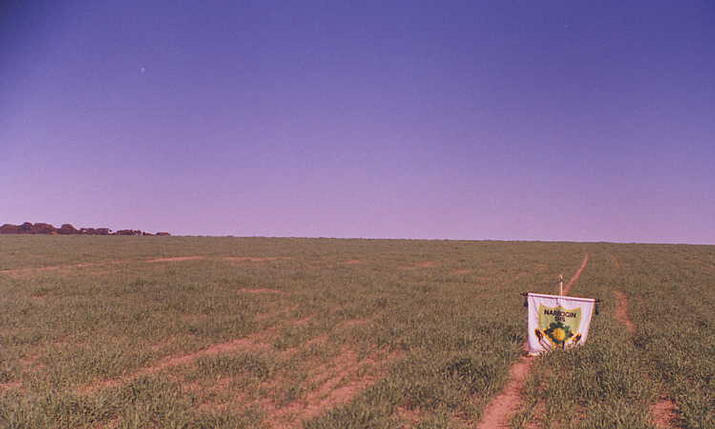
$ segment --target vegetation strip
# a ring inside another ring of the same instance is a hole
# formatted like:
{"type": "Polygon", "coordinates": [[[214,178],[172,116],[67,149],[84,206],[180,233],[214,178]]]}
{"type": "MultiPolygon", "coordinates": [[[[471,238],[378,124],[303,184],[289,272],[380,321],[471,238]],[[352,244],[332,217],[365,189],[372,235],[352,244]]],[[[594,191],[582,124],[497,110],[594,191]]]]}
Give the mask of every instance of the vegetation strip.
{"type": "Polygon", "coordinates": [[[520,360],[524,330],[518,293],[527,288],[539,293],[554,293],[553,277],[565,267],[578,268],[586,252],[590,261],[571,293],[577,295],[611,297],[602,303],[603,315],[592,320],[595,333],[587,345],[566,353],[553,353],[533,360],[519,396],[520,404],[509,422],[512,428],[610,429],[616,427],[655,428],[653,415],[673,408],[659,401],[663,392],[678,406],[675,424],[690,429],[715,427],[712,408],[713,337],[707,335],[713,324],[712,270],[715,265],[715,246],[627,245],[604,243],[518,243],[490,242],[170,237],[159,239],[0,236],[0,268],[12,269],[119,260],[125,263],[42,272],[15,280],[0,273],[0,426],[9,428],[90,429],[105,427],[170,429],[302,427],[306,429],[359,428],[475,428],[487,406],[507,385],[510,367],[520,360]],[[259,341],[269,348],[243,348],[181,361],[211,346],[242,338],[275,325],[275,334],[259,341]],[[615,288],[628,296],[628,314],[638,328],[635,336],[616,318],[615,288]],[[144,264],[149,258],[207,255],[204,260],[144,264]],[[253,257],[280,256],[280,261],[231,263],[223,258],[244,255],[253,257]],[[84,393],[76,389],[106,380],[120,381],[115,387],[84,393]],[[122,379],[160,364],[165,368],[134,379],[122,379]],[[240,288],[282,290],[285,294],[239,292],[240,288]],[[400,270],[427,261],[437,263],[431,268],[400,270]],[[354,258],[363,264],[341,265],[354,258]]]}
{"type": "Polygon", "coordinates": [[[533,357],[527,356],[522,356],[516,364],[512,365],[509,371],[509,380],[504,389],[486,408],[482,419],[476,429],[509,428],[509,417],[515,412],[521,403],[520,392],[528,375],[533,361],[533,357]]]}
{"type": "MultiPolygon", "coordinates": [[[[476,429],[507,428],[511,417],[521,404],[521,399],[520,394],[528,375],[533,362],[533,357],[527,355],[520,358],[509,370],[509,379],[503,391],[489,403],[485,409],[482,419],[476,429]]],[[[586,254],[581,265],[569,281],[567,285],[564,289],[564,293],[567,293],[580,277],[586,266],[590,256],[586,254]]]]}

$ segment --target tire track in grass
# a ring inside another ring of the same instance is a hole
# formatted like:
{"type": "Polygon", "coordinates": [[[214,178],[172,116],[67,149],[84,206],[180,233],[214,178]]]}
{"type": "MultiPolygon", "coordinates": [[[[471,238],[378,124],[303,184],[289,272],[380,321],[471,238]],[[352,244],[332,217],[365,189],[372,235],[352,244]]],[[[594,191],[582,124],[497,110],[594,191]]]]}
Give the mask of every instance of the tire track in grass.
{"type": "Polygon", "coordinates": [[[275,332],[276,328],[270,328],[263,331],[241,338],[222,343],[213,344],[201,350],[194,352],[176,356],[169,356],[163,359],[154,365],[143,368],[130,374],[114,378],[103,380],[82,386],[76,391],[85,394],[108,388],[127,384],[143,376],[151,375],[173,367],[188,365],[193,363],[201,357],[212,356],[224,353],[234,353],[240,351],[248,352],[269,350],[272,347],[267,342],[268,337],[275,332]]]}
{"type": "Polygon", "coordinates": [[[138,259],[118,259],[93,262],[85,262],[47,266],[4,269],[0,270],[0,274],[13,278],[21,278],[45,272],[52,272],[65,273],[77,269],[105,267],[114,265],[138,263],[154,264],[205,260],[209,259],[220,260],[230,262],[262,262],[286,259],[291,259],[284,257],[260,257],[240,256],[213,257],[206,255],[193,255],[189,256],[157,257],[138,259]]]}
{"type": "Polygon", "coordinates": [[[165,262],[176,262],[200,260],[208,258],[202,255],[195,255],[193,256],[169,257],[141,259],[117,259],[94,262],[85,262],[47,266],[35,267],[29,267],[0,270],[0,273],[15,278],[45,272],[64,272],[69,270],[78,269],[102,267],[124,264],[135,263],[144,263],[151,264],[165,262]]]}
{"type": "Polygon", "coordinates": [[[616,301],[615,318],[625,326],[627,330],[630,334],[635,334],[636,328],[634,324],[630,319],[628,313],[628,300],[626,295],[620,291],[617,290],[613,291],[616,301]]]}
{"type": "Polygon", "coordinates": [[[376,383],[384,377],[389,368],[390,364],[401,357],[401,353],[374,350],[365,357],[360,358],[357,352],[345,346],[336,357],[312,370],[307,383],[316,385],[315,389],[310,390],[303,395],[287,404],[281,405],[270,399],[259,401],[259,405],[266,415],[268,426],[272,429],[298,429],[304,426],[305,421],[318,417],[340,405],[347,404],[363,391],[376,383]]]}
{"type": "Polygon", "coordinates": [[[582,263],[576,272],[569,281],[564,287],[564,295],[569,294],[571,289],[576,282],[580,277],[585,268],[588,263],[590,255],[586,254],[583,259],[582,263]]]}
{"type": "MultiPolygon", "coordinates": [[[[510,419],[517,410],[521,404],[521,392],[535,358],[527,355],[520,358],[516,363],[512,365],[509,371],[509,378],[505,387],[486,407],[481,420],[476,427],[478,429],[489,429],[508,428],[510,419]]],[[[584,270],[589,260],[589,255],[586,254],[581,265],[564,288],[564,293],[567,294],[575,283],[576,283],[584,270]]]]}
{"type": "MultiPolygon", "coordinates": [[[[141,377],[155,374],[168,369],[194,364],[198,359],[222,354],[231,354],[239,352],[273,351],[274,347],[271,343],[278,331],[279,326],[272,326],[244,337],[220,343],[215,343],[197,351],[166,357],[153,364],[124,375],[97,381],[76,388],[77,393],[87,394],[108,388],[125,385],[141,377]]],[[[345,327],[363,324],[368,322],[362,319],[352,319],[336,325],[340,327],[345,327]]],[[[314,315],[300,319],[284,322],[294,326],[306,324],[314,315]]],[[[308,344],[327,340],[327,335],[311,339],[308,344]]],[[[294,348],[286,351],[287,355],[298,351],[294,348]]]]}
{"type": "Polygon", "coordinates": [[[677,417],[677,407],[674,401],[662,396],[650,409],[653,422],[657,429],[679,429],[679,426],[675,425],[674,422],[677,417]]]}
{"type": "MultiPolygon", "coordinates": [[[[348,403],[365,390],[376,383],[385,376],[393,362],[402,357],[402,352],[374,347],[363,357],[356,349],[344,345],[337,354],[324,362],[308,357],[301,357],[297,365],[307,369],[306,379],[293,386],[299,388],[300,396],[282,404],[283,390],[291,378],[289,374],[297,372],[296,368],[286,367],[277,371],[268,379],[262,381],[256,398],[250,398],[242,392],[237,392],[226,402],[216,404],[209,399],[202,402],[199,408],[205,411],[228,410],[239,410],[254,407],[261,410],[266,429],[298,429],[304,426],[304,422],[322,415],[334,408],[348,403]]],[[[314,344],[328,342],[328,333],[324,333],[299,345],[279,352],[279,359],[287,362],[298,355],[301,349],[305,350],[314,344]]],[[[347,328],[368,323],[370,319],[350,319],[337,324],[336,328],[347,328]]],[[[225,389],[232,382],[230,376],[216,383],[208,389],[215,391],[225,389]]],[[[313,316],[292,321],[293,326],[308,323],[313,316]]]]}
{"type": "MultiPolygon", "coordinates": [[[[663,429],[675,429],[680,428],[674,423],[677,416],[677,408],[675,403],[670,399],[662,395],[650,408],[651,419],[656,428],[663,429]]],[[[633,335],[636,333],[636,326],[631,320],[628,313],[628,299],[626,294],[618,290],[614,290],[613,293],[616,300],[615,318],[624,325],[630,334],[633,335]]]]}
{"type": "MultiPolygon", "coordinates": [[[[220,343],[215,343],[197,351],[165,357],[155,364],[139,369],[131,373],[116,377],[93,382],[79,387],[76,392],[86,394],[112,387],[125,385],[143,376],[151,375],[171,368],[193,364],[200,358],[227,353],[263,351],[272,349],[271,341],[278,330],[278,326],[275,325],[243,337],[220,343]]],[[[268,314],[262,318],[273,317],[285,311],[285,309],[280,311],[268,314]]],[[[298,322],[294,320],[287,323],[293,323],[298,322]]],[[[289,307],[288,312],[295,307],[289,307]]]]}

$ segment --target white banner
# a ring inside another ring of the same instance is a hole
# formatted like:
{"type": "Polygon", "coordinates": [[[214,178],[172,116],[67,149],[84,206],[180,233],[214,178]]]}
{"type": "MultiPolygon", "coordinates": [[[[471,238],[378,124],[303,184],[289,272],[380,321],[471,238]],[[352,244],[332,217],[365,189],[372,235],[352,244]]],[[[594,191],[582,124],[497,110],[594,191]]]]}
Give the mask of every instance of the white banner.
{"type": "Polygon", "coordinates": [[[530,354],[539,354],[554,349],[565,349],[582,344],[586,341],[588,335],[590,323],[596,299],[528,293],[527,299],[528,303],[528,350],[530,354]]]}

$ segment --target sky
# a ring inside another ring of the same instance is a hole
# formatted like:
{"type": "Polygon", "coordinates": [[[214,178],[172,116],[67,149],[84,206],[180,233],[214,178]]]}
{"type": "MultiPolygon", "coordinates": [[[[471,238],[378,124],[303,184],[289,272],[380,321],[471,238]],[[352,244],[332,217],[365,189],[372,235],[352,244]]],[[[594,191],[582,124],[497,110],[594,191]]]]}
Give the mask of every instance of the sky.
{"type": "Polygon", "coordinates": [[[185,235],[268,236],[715,243],[715,5],[708,1],[511,2],[475,1],[322,1],[21,1],[0,1],[0,224],[29,221],[90,227],[131,228],[185,235]]]}

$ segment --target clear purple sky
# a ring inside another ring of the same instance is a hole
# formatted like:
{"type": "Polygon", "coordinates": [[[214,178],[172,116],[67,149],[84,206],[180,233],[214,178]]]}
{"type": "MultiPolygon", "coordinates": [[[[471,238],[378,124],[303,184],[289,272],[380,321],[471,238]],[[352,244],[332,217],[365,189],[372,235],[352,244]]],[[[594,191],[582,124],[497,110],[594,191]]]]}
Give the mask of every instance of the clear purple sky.
{"type": "Polygon", "coordinates": [[[392,2],[150,1],[4,1],[0,2],[0,223],[42,222],[169,231],[178,234],[671,242],[715,243],[715,7],[711,1],[515,2],[392,2]]]}

